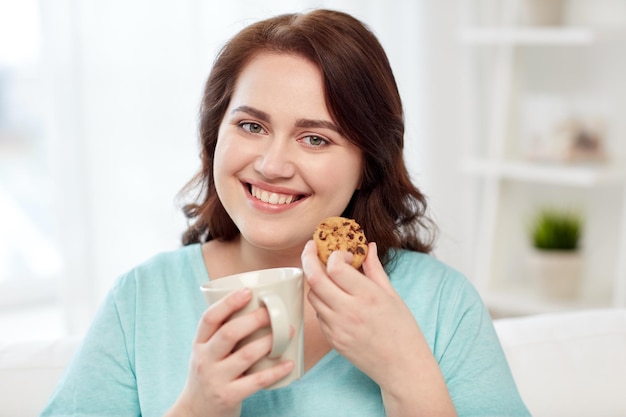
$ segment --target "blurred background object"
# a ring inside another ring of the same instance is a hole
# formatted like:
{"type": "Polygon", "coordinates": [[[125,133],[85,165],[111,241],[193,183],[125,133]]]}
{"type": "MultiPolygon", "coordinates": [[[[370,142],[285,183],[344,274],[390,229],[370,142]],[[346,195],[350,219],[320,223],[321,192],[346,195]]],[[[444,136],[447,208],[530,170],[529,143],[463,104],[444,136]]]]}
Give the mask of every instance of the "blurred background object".
{"type": "Polygon", "coordinates": [[[464,2],[459,40],[465,45],[464,122],[462,169],[472,178],[472,201],[466,237],[475,243],[468,252],[474,255],[472,278],[494,316],[508,316],[599,307],[617,307],[626,305],[626,200],[626,120],[621,113],[626,105],[626,85],[622,81],[626,66],[626,58],[621,52],[626,44],[626,2],[618,0],[475,0],[464,2]],[[528,240],[528,227],[537,211],[546,206],[569,212],[584,213],[585,228],[577,255],[560,256],[559,265],[568,257],[567,277],[559,280],[556,271],[566,269],[562,265],[548,273],[554,281],[577,282],[565,291],[547,291],[536,285],[536,275],[546,268],[547,253],[537,253],[528,240]],[[568,292],[568,297],[559,296],[558,292],[568,292]]]}

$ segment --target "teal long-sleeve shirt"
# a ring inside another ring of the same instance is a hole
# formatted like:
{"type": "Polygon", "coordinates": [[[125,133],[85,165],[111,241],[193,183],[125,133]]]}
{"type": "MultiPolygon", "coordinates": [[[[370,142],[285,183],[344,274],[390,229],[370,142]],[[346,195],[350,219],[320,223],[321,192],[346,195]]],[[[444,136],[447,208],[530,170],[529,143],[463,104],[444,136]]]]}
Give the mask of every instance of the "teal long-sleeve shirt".
{"type": "MultiPolygon", "coordinates": [[[[101,306],[79,349],[73,358],[41,416],[116,416],[160,417],[175,401],[185,385],[192,345],[199,319],[207,306],[198,287],[210,279],[204,264],[200,245],[196,244],[158,255],[120,277],[101,306]]],[[[393,260],[386,268],[392,284],[414,315],[441,369],[459,416],[525,417],[530,415],[519,395],[488,313],[474,288],[463,275],[428,255],[407,251],[397,251],[393,260]]],[[[385,416],[379,387],[363,373],[332,349],[301,379],[282,389],[258,392],[243,402],[242,417],[385,416]]]]}

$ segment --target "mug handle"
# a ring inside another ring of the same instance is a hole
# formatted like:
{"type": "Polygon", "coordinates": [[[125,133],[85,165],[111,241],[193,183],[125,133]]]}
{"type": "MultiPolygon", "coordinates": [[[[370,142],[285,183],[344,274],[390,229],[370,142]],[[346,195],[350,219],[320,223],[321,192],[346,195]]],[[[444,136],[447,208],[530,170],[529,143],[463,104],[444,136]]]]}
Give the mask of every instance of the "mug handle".
{"type": "Polygon", "coordinates": [[[278,358],[284,353],[288,346],[290,341],[290,324],[288,318],[287,310],[283,301],[277,294],[268,292],[259,295],[259,299],[262,305],[266,306],[270,318],[272,335],[272,347],[268,357],[271,358],[278,358]]]}

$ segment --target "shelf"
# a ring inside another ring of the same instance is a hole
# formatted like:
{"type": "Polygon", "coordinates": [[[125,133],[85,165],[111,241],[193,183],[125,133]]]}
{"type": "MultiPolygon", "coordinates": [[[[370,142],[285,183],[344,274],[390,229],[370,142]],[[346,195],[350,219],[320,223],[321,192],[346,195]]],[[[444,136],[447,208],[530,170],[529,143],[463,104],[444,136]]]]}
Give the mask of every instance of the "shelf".
{"type": "Polygon", "coordinates": [[[468,28],[461,30],[459,35],[462,43],[478,45],[480,44],[491,45],[501,44],[508,45],[539,45],[578,46],[589,45],[607,36],[593,29],[581,27],[556,27],[534,28],[502,28],[494,27],[492,28],[468,28]]]}
{"type": "Polygon", "coordinates": [[[610,303],[601,301],[594,301],[575,298],[571,299],[557,299],[540,296],[531,292],[527,289],[521,288],[510,288],[505,290],[491,290],[483,292],[481,295],[488,309],[495,315],[512,316],[547,313],[571,310],[590,309],[607,307],[610,303]]]}
{"type": "MultiPolygon", "coordinates": [[[[458,167],[464,177],[471,176],[474,180],[469,188],[466,240],[470,243],[466,250],[476,287],[492,314],[501,317],[626,305],[626,263],[622,254],[626,253],[626,155],[622,146],[607,150],[608,160],[569,161],[533,159],[523,152],[541,149],[525,149],[518,135],[533,128],[529,123],[549,123],[561,109],[545,109],[555,114],[538,114],[535,120],[523,116],[526,94],[546,94],[567,101],[590,97],[618,105],[624,101],[624,90],[619,88],[626,61],[616,60],[626,43],[626,25],[623,19],[615,19],[623,11],[620,5],[597,14],[592,2],[582,2],[571,15],[563,16],[565,24],[550,26],[519,24],[530,21],[526,11],[518,8],[516,3],[494,8],[492,2],[485,2],[467,1],[456,35],[467,65],[463,102],[466,110],[464,153],[458,167]],[[523,226],[532,207],[544,202],[560,205],[575,202],[589,209],[588,242],[596,245],[586,253],[589,272],[603,279],[587,288],[582,285],[578,299],[551,298],[524,271],[520,270],[523,226]]],[[[603,115],[614,139],[621,145],[624,126],[618,113],[609,112],[603,115]]]]}
{"type": "Polygon", "coordinates": [[[471,158],[462,161],[461,166],[462,170],[471,174],[489,177],[531,182],[586,187],[590,187],[602,185],[616,185],[623,184],[626,177],[623,167],[604,166],[544,164],[528,162],[512,161],[505,162],[471,158]]]}

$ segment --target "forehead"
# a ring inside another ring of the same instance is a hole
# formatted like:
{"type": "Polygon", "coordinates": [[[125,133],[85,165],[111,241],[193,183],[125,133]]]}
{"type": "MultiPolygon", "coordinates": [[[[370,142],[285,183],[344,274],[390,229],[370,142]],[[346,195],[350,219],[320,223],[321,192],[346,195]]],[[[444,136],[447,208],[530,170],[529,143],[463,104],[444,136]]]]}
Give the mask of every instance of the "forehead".
{"type": "Polygon", "coordinates": [[[243,66],[239,78],[245,73],[251,71],[257,71],[265,69],[271,69],[275,71],[283,70],[286,71],[296,70],[300,72],[308,71],[309,75],[314,75],[322,79],[322,73],[318,65],[308,58],[298,53],[273,51],[263,50],[252,55],[243,66]]]}
{"type": "Polygon", "coordinates": [[[264,52],[253,56],[243,68],[236,81],[230,108],[234,105],[263,105],[272,107],[295,110],[321,112],[329,118],[329,113],[327,108],[323,78],[321,70],[309,60],[299,55],[284,53],[264,52]]]}

